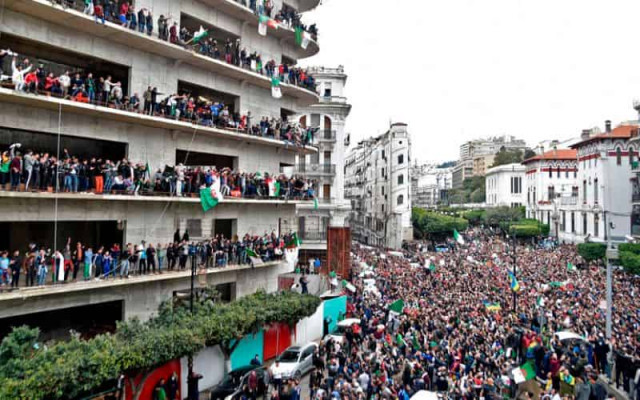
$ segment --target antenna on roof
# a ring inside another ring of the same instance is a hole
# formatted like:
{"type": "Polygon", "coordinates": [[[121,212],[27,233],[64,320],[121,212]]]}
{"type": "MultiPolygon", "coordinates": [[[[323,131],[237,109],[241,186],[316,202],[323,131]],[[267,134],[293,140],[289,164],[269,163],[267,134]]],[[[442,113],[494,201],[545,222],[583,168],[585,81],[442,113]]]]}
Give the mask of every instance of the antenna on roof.
{"type": "Polygon", "coordinates": [[[636,111],[638,114],[638,119],[640,122],[640,100],[636,99],[634,99],[633,102],[633,107],[636,111]]]}

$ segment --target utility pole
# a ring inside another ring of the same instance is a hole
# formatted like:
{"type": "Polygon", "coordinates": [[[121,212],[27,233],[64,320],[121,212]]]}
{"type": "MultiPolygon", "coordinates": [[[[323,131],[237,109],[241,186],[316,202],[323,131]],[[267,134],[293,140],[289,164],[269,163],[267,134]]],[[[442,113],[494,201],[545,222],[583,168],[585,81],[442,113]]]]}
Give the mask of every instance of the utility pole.
{"type": "MultiPolygon", "coordinates": [[[[517,243],[515,230],[514,229],[513,238],[513,251],[512,255],[513,265],[513,271],[514,278],[518,279],[517,278],[517,243]]],[[[517,292],[513,290],[513,310],[515,314],[517,311],[517,292]]]]}
{"type": "Polygon", "coordinates": [[[611,239],[611,229],[615,227],[610,219],[609,213],[604,211],[607,234],[606,267],[606,336],[610,341],[612,334],[612,269],[611,260],[617,256],[617,252],[613,247],[611,239]]]}

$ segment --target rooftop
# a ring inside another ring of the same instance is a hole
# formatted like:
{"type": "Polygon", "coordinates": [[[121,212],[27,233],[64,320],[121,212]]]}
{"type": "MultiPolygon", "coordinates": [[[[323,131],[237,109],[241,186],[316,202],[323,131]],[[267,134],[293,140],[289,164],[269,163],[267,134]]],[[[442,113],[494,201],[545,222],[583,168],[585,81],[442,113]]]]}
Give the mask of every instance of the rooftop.
{"type": "Polygon", "coordinates": [[[590,137],[582,140],[570,146],[574,149],[595,141],[610,139],[629,139],[637,135],[638,131],[638,126],[625,124],[626,125],[621,125],[613,129],[609,132],[600,133],[590,137]]]}
{"type": "Polygon", "coordinates": [[[577,159],[577,150],[573,149],[554,149],[556,150],[551,150],[523,161],[522,164],[526,164],[531,162],[543,160],[573,160],[577,159]]]}

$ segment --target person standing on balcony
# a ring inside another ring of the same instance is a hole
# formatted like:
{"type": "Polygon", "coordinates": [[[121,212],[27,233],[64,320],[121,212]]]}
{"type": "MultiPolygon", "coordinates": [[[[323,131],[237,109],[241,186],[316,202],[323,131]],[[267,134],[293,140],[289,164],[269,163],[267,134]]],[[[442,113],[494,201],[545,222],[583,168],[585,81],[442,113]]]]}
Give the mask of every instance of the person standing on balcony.
{"type": "Polygon", "coordinates": [[[33,169],[34,158],[32,150],[27,150],[27,151],[23,159],[23,164],[25,179],[25,190],[28,191],[29,184],[31,180],[33,169]]]}
{"type": "Polygon", "coordinates": [[[47,269],[46,255],[44,249],[40,249],[39,253],[35,261],[37,269],[37,282],[38,286],[44,286],[46,281],[47,269]]]}
{"type": "Polygon", "coordinates": [[[19,284],[20,273],[22,269],[22,259],[20,256],[20,252],[17,250],[15,250],[9,262],[11,273],[11,288],[18,288],[19,284]]]}
{"type": "Polygon", "coordinates": [[[12,81],[15,90],[21,92],[25,90],[25,75],[31,70],[32,66],[30,65],[23,69],[23,66],[20,64],[16,64],[17,55],[16,57],[15,53],[12,60],[12,81]]]}
{"type": "Polygon", "coordinates": [[[82,265],[84,258],[84,253],[83,248],[81,242],[77,242],[73,260],[73,278],[74,282],[77,278],[78,272],[82,267],[82,265]]]}
{"type": "Polygon", "coordinates": [[[148,36],[151,36],[153,32],[153,26],[154,28],[153,21],[153,16],[151,10],[145,9],[147,13],[146,16],[146,28],[148,36]]]}
{"type": "Polygon", "coordinates": [[[83,278],[86,282],[90,279],[91,275],[91,269],[93,258],[94,255],[91,247],[89,247],[84,253],[84,259],[83,278]]]}

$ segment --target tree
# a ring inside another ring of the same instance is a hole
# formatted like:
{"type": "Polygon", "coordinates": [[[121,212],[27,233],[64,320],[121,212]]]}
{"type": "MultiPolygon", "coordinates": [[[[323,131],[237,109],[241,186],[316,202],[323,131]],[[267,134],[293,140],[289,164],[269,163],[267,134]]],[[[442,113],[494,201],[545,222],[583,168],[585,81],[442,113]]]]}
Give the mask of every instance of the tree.
{"type": "Polygon", "coordinates": [[[140,395],[140,391],[146,378],[156,367],[174,359],[195,354],[206,346],[219,345],[230,355],[239,340],[243,337],[275,322],[284,322],[291,324],[314,313],[320,303],[320,299],[314,296],[285,292],[277,294],[259,292],[227,304],[217,303],[210,298],[202,297],[195,302],[193,316],[185,304],[168,301],[161,305],[157,316],[143,323],[136,319],[118,324],[115,334],[103,334],[89,340],[81,340],[77,335],[68,341],[55,343],[45,346],[38,342],[38,330],[25,327],[15,328],[0,344],[0,399],[45,399],[49,400],[74,398],[90,393],[123,373],[127,374],[136,400],[140,395]],[[136,384],[135,376],[143,376],[136,384]]]}
{"type": "Polygon", "coordinates": [[[505,227],[518,221],[522,218],[521,211],[517,208],[513,208],[505,206],[501,207],[491,208],[487,209],[485,215],[485,222],[489,225],[496,227],[497,226],[505,227]]]}
{"type": "Polygon", "coordinates": [[[598,243],[582,243],[577,245],[577,250],[579,255],[588,262],[604,259],[606,252],[606,245],[598,243]]]}
{"type": "Polygon", "coordinates": [[[476,226],[481,224],[484,220],[486,211],[487,210],[481,209],[477,210],[472,210],[465,213],[464,212],[463,218],[470,222],[468,223],[476,226]]]}
{"type": "Polygon", "coordinates": [[[624,243],[619,245],[619,256],[620,264],[622,265],[626,272],[637,275],[640,275],[640,244],[632,243],[624,243]]]}
{"type": "Polygon", "coordinates": [[[455,166],[457,162],[455,161],[446,161],[448,162],[444,162],[436,166],[437,169],[441,169],[454,167],[455,166]]]}
{"type": "Polygon", "coordinates": [[[415,234],[417,238],[422,239],[446,236],[447,235],[452,235],[454,230],[463,231],[468,227],[468,221],[462,218],[447,215],[443,215],[437,212],[427,211],[423,209],[415,208],[412,211],[412,220],[415,234]]]}
{"type": "Polygon", "coordinates": [[[485,188],[484,186],[473,191],[470,196],[471,203],[484,203],[486,199],[485,188]]]}
{"type": "Polygon", "coordinates": [[[526,148],[524,154],[523,161],[526,160],[527,160],[536,156],[536,153],[532,150],[528,148],[526,148]]]}
{"type": "Polygon", "coordinates": [[[521,163],[523,160],[523,152],[520,150],[508,150],[503,147],[498,153],[496,153],[492,167],[496,167],[502,165],[516,163],[521,163]]]}

